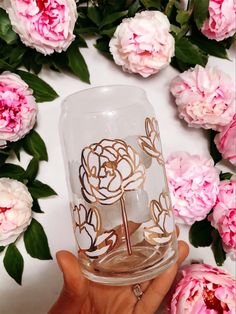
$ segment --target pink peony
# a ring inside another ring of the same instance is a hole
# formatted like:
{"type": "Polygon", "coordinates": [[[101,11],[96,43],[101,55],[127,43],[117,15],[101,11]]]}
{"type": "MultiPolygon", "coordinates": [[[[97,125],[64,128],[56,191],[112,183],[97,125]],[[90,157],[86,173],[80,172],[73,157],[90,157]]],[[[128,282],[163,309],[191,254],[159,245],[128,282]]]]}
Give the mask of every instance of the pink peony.
{"type": "Polygon", "coordinates": [[[208,9],[209,13],[209,18],[206,19],[201,29],[203,34],[210,39],[213,39],[217,41],[220,41],[233,35],[236,31],[236,4],[235,0],[210,0],[208,9]]]}
{"type": "Polygon", "coordinates": [[[213,129],[219,131],[230,122],[234,115],[235,111],[235,93],[233,81],[231,79],[228,75],[216,68],[208,67],[204,68],[200,65],[196,65],[195,68],[192,68],[178,75],[171,83],[170,90],[174,97],[178,108],[180,118],[182,118],[192,127],[201,127],[207,129],[213,129]]]}
{"type": "Polygon", "coordinates": [[[218,149],[221,153],[223,157],[224,158],[229,160],[232,164],[236,165],[236,114],[235,114],[232,120],[228,125],[224,127],[220,133],[216,135],[215,139],[215,143],[218,149]]]}
{"type": "Polygon", "coordinates": [[[37,106],[31,90],[27,84],[17,75],[9,72],[3,72],[0,76],[0,147],[5,145],[7,141],[15,142],[24,136],[32,129],[34,125],[36,120],[37,110],[37,106]]]}
{"type": "Polygon", "coordinates": [[[145,11],[136,14],[135,17],[124,19],[122,22],[117,28],[113,37],[110,42],[110,50],[113,56],[115,63],[122,66],[123,70],[132,73],[137,73],[144,77],[147,77],[158,72],[169,64],[172,56],[174,55],[174,39],[170,33],[170,24],[167,17],[162,13],[158,11],[145,11]]]}
{"type": "Polygon", "coordinates": [[[235,314],[236,308],[235,304],[236,282],[229,274],[222,270],[206,264],[193,264],[183,268],[181,272],[182,278],[177,285],[171,301],[171,314],[235,314]]]}
{"type": "Polygon", "coordinates": [[[5,246],[15,241],[20,234],[25,231],[27,227],[30,223],[32,214],[31,209],[33,200],[25,185],[18,181],[12,179],[6,178],[0,178],[0,246],[5,246]]]}
{"type": "Polygon", "coordinates": [[[236,259],[236,181],[233,180],[229,181],[221,181],[219,188],[219,193],[217,199],[216,205],[213,209],[213,213],[208,217],[211,222],[212,226],[218,230],[221,237],[224,250],[230,255],[232,259],[236,259]]]}
{"type": "Polygon", "coordinates": [[[77,17],[76,5],[74,0],[4,0],[8,3],[7,10],[14,31],[18,34],[25,45],[34,48],[41,53],[45,55],[51,54],[55,51],[58,52],[65,51],[69,46],[75,37],[73,34],[74,27],[77,17]]]}
{"type": "Polygon", "coordinates": [[[191,155],[186,152],[177,152],[172,154],[171,154],[166,163],[166,168],[169,186],[171,194],[174,212],[176,217],[182,221],[190,225],[205,218],[215,204],[218,192],[219,176],[212,159],[202,157],[198,155],[191,155]]]}

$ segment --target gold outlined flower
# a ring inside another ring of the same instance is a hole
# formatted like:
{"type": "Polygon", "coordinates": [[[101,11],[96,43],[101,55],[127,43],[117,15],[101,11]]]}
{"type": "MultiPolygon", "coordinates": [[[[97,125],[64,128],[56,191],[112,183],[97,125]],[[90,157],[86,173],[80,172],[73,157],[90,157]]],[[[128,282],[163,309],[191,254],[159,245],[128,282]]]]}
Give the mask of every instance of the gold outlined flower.
{"type": "Polygon", "coordinates": [[[152,157],[156,159],[160,165],[163,165],[164,163],[163,157],[161,151],[159,150],[160,146],[160,135],[158,131],[158,126],[157,122],[155,118],[149,119],[151,118],[146,118],[145,120],[145,124],[146,136],[140,136],[139,139],[139,144],[142,150],[152,157]]]}
{"type": "Polygon", "coordinates": [[[174,230],[174,224],[169,194],[165,192],[162,192],[159,197],[159,200],[152,200],[150,203],[150,209],[153,220],[155,224],[144,228],[144,236],[147,242],[153,245],[164,244],[168,243],[172,239],[172,235],[174,230]]]}
{"type": "Polygon", "coordinates": [[[80,204],[79,207],[75,206],[73,210],[73,214],[75,223],[75,234],[77,242],[79,248],[79,252],[84,252],[87,256],[91,258],[95,258],[104,254],[108,251],[112,249],[116,243],[117,239],[117,236],[114,230],[108,231],[101,234],[101,223],[100,216],[98,210],[94,207],[87,210],[84,205],[80,204]]]}
{"type": "Polygon", "coordinates": [[[131,191],[139,189],[143,185],[145,178],[145,168],[140,162],[139,156],[135,150],[131,146],[126,144],[123,140],[117,139],[113,140],[105,139],[100,142],[93,144],[83,149],[82,154],[82,162],[79,171],[80,180],[82,187],[82,194],[86,201],[90,203],[95,203],[97,202],[104,205],[112,204],[119,200],[125,191],[131,191]]]}

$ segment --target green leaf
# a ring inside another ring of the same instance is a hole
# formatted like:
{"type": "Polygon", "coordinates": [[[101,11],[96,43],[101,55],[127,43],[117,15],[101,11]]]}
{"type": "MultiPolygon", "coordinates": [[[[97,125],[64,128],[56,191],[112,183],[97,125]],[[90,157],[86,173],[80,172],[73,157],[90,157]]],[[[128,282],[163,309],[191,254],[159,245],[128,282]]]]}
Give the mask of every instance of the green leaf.
{"type": "Polygon", "coordinates": [[[109,47],[109,43],[110,39],[107,37],[104,37],[100,38],[96,40],[96,44],[93,46],[96,48],[101,52],[107,57],[111,60],[113,60],[113,56],[111,55],[109,47]]]}
{"type": "Polygon", "coordinates": [[[22,140],[18,140],[17,142],[13,142],[10,144],[10,148],[13,150],[18,160],[20,161],[20,151],[22,147],[22,140]]]}
{"type": "Polygon", "coordinates": [[[153,8],[157,9],[161,9],[161,1],[159,0],[140,0],[140,1],[144,6],[147,9],[153,8]]]}
{"type": "Polygon", "coordinates": [[[85,61],[77,46],[73,43],[72,43],[67,50],[66,53],[68,57],[69,63],[69,67],[74,74],[80,78],[83,82],[90,83],[89,73],[86,62],[85,61]]]}
{"type": "Polygon", "coordinates": [[[57,193],[49,186],[48,185],[41,182],[37,180],[36,180],[32,182],[29,182],[27,186],[28,186],[28,190],[29,190],[33,198],[37,199],[39,198],[43,198],[55,195],[57,195],[57,193]]]}
{"type": "Polygon", "coordinates": [[[222,160],[222,156],[220,152],[218,150],[215,144],[214,140],[215,136],[218,132],[214,131],[215,130],[210,130],[209,134],[210,136],[210,154],[213,159],[215,164],[216,164],[220,161],[222,160]]]}
{"type": "Polygon", "coordinates": [[[32,181],[36,178],[39,168],[39,161],[36,157],[32,158],[27,167],[26,171],[26,175],[28,179],[28,180],[32,181]]]}
{"type": "Polygon", "coordinates": [[[178,13],[176,17],[176,21],[181,25],[182,25],[188,22],[190,17],[189,12],[187,11],[182,10],[178,10],[178,13]]]}
{"type": "Polygon", "coordinates": [[[222,266],[226,258],[226,254],[224,250],[222,245],[222,241],[219,232],[216,230],[214,230],[213,234],[213,238],[212,249],[216,263],[218,266],[222,266]]]}
{"type": "Polygon", "coordinates": [[[112,23],[124,17],[128,14],[128,12],[126,9],[125,11],[117,12],[111,14],[104,17],[105,18],[101,21],[100,26],[100,28],[104,27],[104,26],[112,23]]]}
{"type": "Polygon", "coordinates": [[[21,77],[29,86],[33,91],[33,94],[36,99],[37,103],[38,102],[52,101],[58,97],[58,95],[53,88],[44,81],[37,76],[33,74],[26,71],[18,70],[17,71],[17,72],[21,77]]]}
{"type": "Polygon", "coordinates": [[[141,7],[140,4],[139,0],[135,0],[128,8],[128,15],[129,17],[133,17],[141,7]]]}
{"type": "Polygon", "coordinates": [[[196,45],[201,49],[207,53],[213,56],[214,56],[225,59],[229,59],[225,47],[220,43],[214,40],[211,40],[201,35],[195,34],[193,34],[190,39],[191,42],[196,45]]]}
{"type": "Polygon", "coordinates": [[[4,246],[0,246],[0,253],[4,251],[5,247],[4,246]]]}
{"type": "Polygon", "coordinates": [[[17,180],[22,181],[25,179],[26,175],[25,171],[21,166],[13,164],[8,163],[4,163],[0,168],[0,177],[6,177],[17,180]]]}
{"type": "Polygon", "coordinates": [[[211,245],[212,241],[212,232],[214,229],[211,225],[211,224],[207,219],[207,218],[201,221],[196,221],[191,227],[189,233],[189,239],[191,244],[195,247],[206,247],[211,245]]]}
{"type": "Polygon", "coordinates": [[[196,24],[199,30],[202,26],[205,20],[209,15],[208,8],[209,4],[209,0],[195,0],[194,2],[193,13],[194,19],[196,24]]]}
{"type": "Polygon", "coordinates": [[[229,172],[223,173],[222,171],[220,174],[220,180],[222,181],[226,180],[230,180],[232,178],[233,174],[229,172]]]}
{"type": "Polygon", "coordinates": [[[4,266],[8,274],[20,285],[21,285],[22,279],[22,275],[24,267],[24,261],[22,256],[18,249],[16,248],[15,244],[11,243],[13,244],[8,245],[3,261],[4,266]]]}
{"type": "Polygon", "coordinates": [[[6,153],[2,153],[0,150],[0,170],[1,168],[1,167],[5,162],[9,156],[11,154],[9,152],[5,154],[6,153]]]}
{"type": "Polygon", "coordinates": [[[22,63],[22,58],[23,60],[24,55],[26,52],[27,48],[24,46],[17,45],[14,49],[12,49],[10,54],[9,57],[9,62],[13,67],[17,67],[18,66],[22,63]]]}
{"type": "Polygon", "coordinates": [[[0,70],[3,69],[3,70],[14,71],[14,67],[12,66],[8,63],[1,59],[0,60],[0,70]]]}
{"type": "Polygon", "coordinates": [[[44,142],[40,135],[34,130],[31,130],[31,132],[27,134],[23,140],[23,147],[26,152],[31,155],[35,157],[36,159],[48,161],[48,156],[46,147],[44,142]]]}
{"type": "Polygon", "coordinates": [[[45,213],[41,210],[38,200],[33,198],[33,202],[32,209],[34,212],[41,213],[45,213]]]}
{"type": "Polygon", "coordinates": [[[24,239],[25,247],[27,252],[31,257],[36,258],[43,260],[47,260],[52,259],[48,243],[47,237],[42,226],[38,221],[33,218],[30,225],[27,229],[24,234],[24,239]]]}
{"type": "Polygon", "coordinates": [[[2,38],[6,43],[10,45],[17,41],[17,35],[12,29],[11,23],[7,13],[6,12],[6,11],[1,8],[0,9],[0,38],[2,38]]]}
{"type": "Polygon", "coordinates": [[[181,38],[175,42],[175,54],[176,58],[186,63],[196,65],[194,64],[199,64],[203,66],[205,66],[207,62],[207,57],[203,52],[203,51],[199,49],[196,45],[192,44],[187,38],[181,38]]]}
{"type": "Polygon", "coordinates": [[[100,33],[101,35],[105,35],[109,37],[109,38],[113,38],[112,37],[116,29],[116,27],[111,27],[113,28],[105,29],[101,30],[100,33]]]}
{"type": "Polygon", "coordinates": [[[76,43],[77,47],[83,48],[87,48],[88,47],[86,42],[84,38],[79,35],[78,36],[77,34],[76,39],[74,42],[76,43]]]}
{"type": "Polygon", "coordinates": [[[98,8],[96,7],[88,7],[87,15],[90,20],[96,25],[99,27],[100,24],[102,20],[101,14],[98,8]]]}

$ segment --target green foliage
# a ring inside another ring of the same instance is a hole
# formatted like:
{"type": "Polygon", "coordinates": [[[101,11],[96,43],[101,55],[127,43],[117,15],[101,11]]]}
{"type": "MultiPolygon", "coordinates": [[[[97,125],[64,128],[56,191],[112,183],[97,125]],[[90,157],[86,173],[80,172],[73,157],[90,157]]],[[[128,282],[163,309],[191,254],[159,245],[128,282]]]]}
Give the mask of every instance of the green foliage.
{"type": "Polygon", "coordinates": [[[203,23],[205,20],[209,15],[208,8],[209,4],[209,0],[194,0],[193,3],[193,10],[194,20],[196,24],[199,29],[202,27],[203,23]]]}
{"type": "Polygon", "coordinates": [[[12,28],[8,15],[4,9],[0,8],[0,38],[2,38],[6,43],[10,45],[16,42],[17,40],[17,35],[12,29],[12,28]]]}
{"type": "Polygon", "coordinates": [[[71,44],[66,53],[69,61],[68,65],[72,72],[77,76],[83,81],[87,83],[90,83],[89,72],[87,66],[87,65],[81,53],[78,48],[77,42],[75,42],[71,44]]]}
{"type": "Polygon", "coordinates": [[[8,274],[20,285],[21,285],[22,280],[22,276],[24,265],[23,257],[22,256],[18,249],[16,248],[15,244],[11,243],[13,244],[8,245],[3,261],[4,266],[8,274]]]}
{"type": "Polygon", "coordinates": [[[48,161],[48,156],[46,146],[43,140],[39,134],[34,130],[31,130],[31,132],[27,134],[23,140],[23,147],[26,152],[34,157],[39,160],[43,160],[48,161]]]}
{"type": "Polygon", "coordinates": [[[218,266],[222,266],[226,258],[226,254],[224,250],[222,245],[222,241],[218,231],[216,230],[214,230],[213,233],[213,238],[212,249],[216,263],[218,266]]]}
{"type": "Polygon", "coordinates": [[[210,152],[211,156],[213,159],[215,164],[217,164],[220,160],[221,162],[222,156],[221,154],[218,150],[215,144],[214,139],[217,133],[216,131],[212,130],[209,131],[210,147],[210,152]]]}
{"type": "Polygon", "coordinates": [[[29,182],[27,186],[33,198],[37,199],[42,198],[48,197],[50,196],[57,195],[57,193],[49,186],[48,185],[41,182],[37,180],[31,182],[29,182]]]}
{"type": "Polygon", "coordinates": [[[232,178],[233,174],[228,172],[225,173],[221,172],[220,175],[220,179],[221,181],[226,180],[230,180],[232,178]]]}
{"type": "Polygon", "coordinates": [[[42,226],[38,221],[33,218],[30,225],[27,229],[24,234],[24,239],[25,247],[27,252],[31,257],[36,258],[43,260],[47,260],[52,259],[50,251],[48,244],[48,241],[46,235],[42,226]]]}
{"type": "Polygon", "coordinates": [[[206,247],[211,245],[213,239],[212,238],[212,232],[214,229],[211,225],[207,218],[201,221],[196,221],[191,227],[189,233],[189,239],[191,244],[195,247],[206,247]]]}
{"type": "Polygon", "coordinates": [[[19,70],[17,70],[17,75],[18,73],[21,77],[29,86],[33,91],[33,94],[36,99],[37,103],[38,102],[52,101],[58,97],[58,95],[53,88],[44,81],[37,76],[31,73],[25,71],[19,70]]]}

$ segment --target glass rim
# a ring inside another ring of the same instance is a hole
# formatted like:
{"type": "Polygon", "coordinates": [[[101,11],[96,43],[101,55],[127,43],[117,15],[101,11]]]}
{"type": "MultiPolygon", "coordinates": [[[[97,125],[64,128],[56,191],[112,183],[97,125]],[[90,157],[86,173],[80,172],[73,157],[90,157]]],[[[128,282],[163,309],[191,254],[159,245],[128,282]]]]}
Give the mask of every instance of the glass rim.
{"type": "MultiPolygon", "coordinates": [[[[130,99],[134,99],[134,94],[137,99],[139,99],[139,101],[142,96],[146,98],[147,98],[146,92],[143,88],[136,85],[118,84],[109,84],[107,85],[100,85],[79,90],[66,96],[62,101],[62,105],[61,110],[63,113],[63,110],[68,109],[68,104],[69,100],[79,95],[81,95],[81,97],[88,95],[93,91],[95,92],[98,91],[106,92],[110,91],[115,90],[118,96],[121,95],[117,92],[122,90],[122,89],[126,90],[130,90],[128,96],[126,94],[126,100],[128,101],[130,95],[130,99]]],[[[104,110],[86,110],[86,105],[84,111],[83,109],[80,113],[92,114],[93,113],[100,113],[104,110]]],[[[127,108],[134,105],[134,104],[122,104],[117,107],[113,109],[116,110],[120,110],[124,108],[127,108]]]]}

